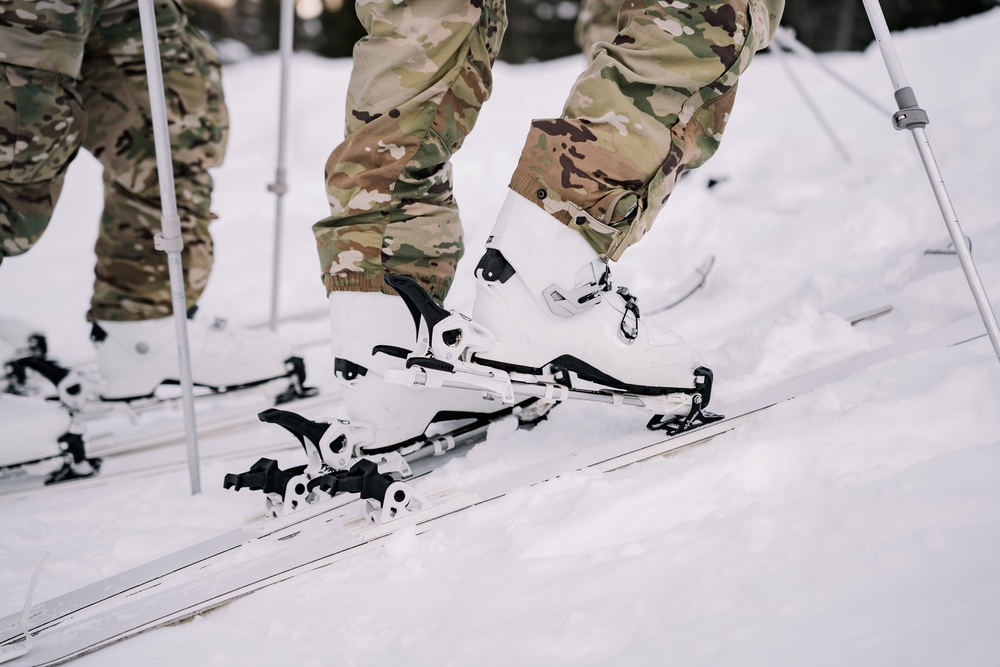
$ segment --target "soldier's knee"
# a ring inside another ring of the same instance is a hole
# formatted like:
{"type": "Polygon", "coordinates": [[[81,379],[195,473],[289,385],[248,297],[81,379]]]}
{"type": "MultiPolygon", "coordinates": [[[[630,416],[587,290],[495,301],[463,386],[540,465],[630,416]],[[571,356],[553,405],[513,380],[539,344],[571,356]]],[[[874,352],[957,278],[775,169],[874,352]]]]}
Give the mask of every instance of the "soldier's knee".
{"type": "Polygon", "coordinates": [[[0,154],[0,179],[11,184],[25,184],[42,183],[61,177],[82,143],[85,123],[80,98],[73,79],[65,75],[38,69],[0,63],[0,154]]]}
{"type": "Polygon", "coordinates": [[[9,183],[0,181],[0,258],[20,255],[28,251],[40,238],[48,223],[62,187],[63,182],[61,178],[43,183],[25,184],[9,183]]]}

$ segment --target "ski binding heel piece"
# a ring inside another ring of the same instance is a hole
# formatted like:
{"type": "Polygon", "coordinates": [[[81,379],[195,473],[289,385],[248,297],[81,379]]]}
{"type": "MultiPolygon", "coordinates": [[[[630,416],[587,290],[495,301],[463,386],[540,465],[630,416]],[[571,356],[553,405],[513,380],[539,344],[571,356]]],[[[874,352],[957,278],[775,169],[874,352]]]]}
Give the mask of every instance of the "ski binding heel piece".
{"type": "Polygon", "coordinates": [[[371,523],[384,524],[409,514],[423,510],[433,506],[432,502],[406,483],[397,481],[389,485],[381,499],[373,498],[366,499],[365,516],[371,523]]]}
{"type": "Polygon", "coordinates": [[[300,399],[314,396],[318,394],[318,388],[306,386],[306,370],[304,362],[301,357],[290,357],[285,361],[289,383],[288,387],[275,397],[275,405],[281,405],[295,401],[300,399]]]}
{"type": "Polygon", "coordinates": [[[408,357],[407,365],[429,365],[441,370],[447,370],[470,361],[474,353],[489,351],[496,337],[491,332],[460,313],[449,311],[437,305],[420,284],[410,277],[385,274],[384,281],[402,297],[413,317],[417,335],[417,349],[408,357]]]}
{"type": "Polygon", "coordinates": [[[687,416],[657,414],[649,422],[646,427],[651,430],[663,430],[672,436],[704,425],[724,419],[724,415],[712,413],[705,410],[710,400],[713,380],[713,374],[711,370],[705,367],[699,367],[694,371],[696,387],[696,391],[691,397],[691,408],[687,416]]]}

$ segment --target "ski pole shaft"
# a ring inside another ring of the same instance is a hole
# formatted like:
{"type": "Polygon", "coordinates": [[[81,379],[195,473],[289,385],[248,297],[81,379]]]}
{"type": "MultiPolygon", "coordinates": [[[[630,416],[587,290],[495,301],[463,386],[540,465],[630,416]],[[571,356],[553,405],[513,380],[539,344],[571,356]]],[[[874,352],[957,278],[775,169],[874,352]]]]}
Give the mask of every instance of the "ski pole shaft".
{"type": "Polygon", "coordinates": [[[860,99],[880,113],[889,113],[889,109],[885,107],[848,79],[837,72],[815,53],[799,41],[791,29],[779,27],[775,33],[774,40],[779,46],[783,46],[793,53],[807,60],[860,99]]]}
{"type": "Polygon", "coordinates": [[[1000,327],[970,251],[966,244],[964,235],[925,130],[928,120],[926,112],[918,106],[914,90],[909,86],[880,5],[879,0],[863,0],[877,42],[895,91],[895,96],[899,109],[892,118],[897,129],[911,132],[955,249],[997,357],[1000,362],[1000,327]]]}
{"type": "Polygon", "coordinates": [[[287,115],[289,83],[294,36],[294,0],[281,0],[280,32],[280,52],[281,66],[279,90],[279,116],[277,164],[275,182],[267,188],[276,195],[275,222],[272,276],[271,308],[269,326],[272,331],[277,329],[279,302],[281,241],[283,222],[283,201],[288,189],[286,177],[287,115]]]}
{"type": "Polygon", "coordinates": [[[849,152],[840,140],[835,131],[809,93],[798,78],[782,48],[783,44],[779,43],[772,49],[773,53],[806,106],[812,114],[837,151],[847,163],[851,163],[852,159],[849,152]]]}
{"type": "Polygon", "coordinates": [[[162,214],[162,230],[155,238],[155,248],[166,252],[178,350],[184,421],[192,495],[201,492],[200,467],[195,419],[193,386],[187,330],[187,309],[182,258],[183,242],[176,198],[163,78],[153,0],[139,0],[140,18],[151,110],[162,214]]]}

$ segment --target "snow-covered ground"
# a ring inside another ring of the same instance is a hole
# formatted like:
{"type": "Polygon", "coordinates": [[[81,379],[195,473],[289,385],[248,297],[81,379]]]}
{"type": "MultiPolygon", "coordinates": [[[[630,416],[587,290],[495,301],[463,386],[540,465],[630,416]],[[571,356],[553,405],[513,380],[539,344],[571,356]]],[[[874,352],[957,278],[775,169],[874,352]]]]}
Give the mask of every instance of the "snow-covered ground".
{"type": "MultiPolygon", "coordinates": [[[[704,446],[606,474],[571,474],[438,522],[426,534],[404,529],[365,559],[348,560],[252,595],[182,625],[153,631],[82,659],[80,665],[175,664],[222,665],[536,665],[996,665],[1000,657],[1000,369],[986,339],[893,360],[787,403],[704,446]]],[[[745,76],[729,130],[717,158],[684,180],[657,226],[616,268],[616,283],[629,285],[648,310],[708,254],[718,258],[711,282],[697,297],[655,319],[690,338],[716,373],[718,410],[766,385],[976,312],[957,261],[926,262],[924,248],[946,244],[946,231],[909,136],[806,61],[791,62],[852,156],[848,164],[821,130],[774,57],[764,54],[745,76]],[[829,311],[879,292],[896,310],[884,318],[852,327],[829,311]]],[[[260,508],[260,497],[222,491],[221,479],[232,463],[204,466],[205,493],[190,497],[186,472],[5,498],[0,514],[0,617],[19,610],[32,571],[43,554],[50,554],[35,597],[43,600],[233,527],[260,508]]],[[[911,83],[931,117],[930,136],[988,290],[1000,295],[1000,215],[997,211],[1000,133],[993,110],[1000,97],[1000,73],[982,49],[1000,33],[1000,10],[954,24],[898,35],[897,44],[911,83]]],[[[261,322],[268,316],[273,201],[265,189],[274,172],[278,59],[270,56],[230,66],[225,79],[233,116],[230,157],[217,175],[217,268],[201,306],[241,323],[261,322]]],[[[29,319],[47,330],[55,353],[71,362],[91,355],[85,322],[100,196],[99,169],[83,155],[75,163],[50,231],[29,256],[5,263],[0,275],[0,311],[29,319]]],[[[495,94],[456,163],[456,187],[466,224],[469,253],[448,306],[468,311],[473,297],[472,267],[498,209],[529,118],[555,115],[582,61],[572,58],[533,66],[497,65],[495,94]]],[[[293,72],[290,181],[281,276],[283,313],[308,312],[324,306],[310,224],[326,214],[322,177],[324,159],[340,135],[349,63],[297,55],[293,72]]],[[[642,427],[643,413],[568,405],[535,431],[493,438],[447,466],[439,476],[460,484],[642,427]]],[[[826,63],[891,108],[891,86],[875,49],[823,57],[826,63]]],[[[331,373],[320,354],[311,372],[331,373]]]]}

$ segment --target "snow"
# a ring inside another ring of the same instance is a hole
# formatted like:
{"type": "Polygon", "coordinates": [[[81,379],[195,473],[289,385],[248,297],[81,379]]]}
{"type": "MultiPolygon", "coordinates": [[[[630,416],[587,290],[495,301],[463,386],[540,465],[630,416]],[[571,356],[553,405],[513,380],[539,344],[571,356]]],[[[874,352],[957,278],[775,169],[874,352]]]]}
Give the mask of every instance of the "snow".
{"type": "MultiPolygon", "coordinates": [[[[896,358],[777,407],[702,446],[605,474],[572,473],[435,522],[426,533],[404,528],[377,550],[271,587],[182,624],[147,633],[80,659],[79,664],[324,665],[682,664],[687,665],[994,665],[1000,652],[1000,483],[1000,367],[986,338],[965,345],[896,358]]],[[[658,224],[615,270],[616,282],[629,285],[648,309],[710,253],[718,260],[708,285],[694,299],[654,319],[691,339],[716,375],[718,410],[772,383],[977,312],[955,258],[922,257],[923,250],[946,243],[946,231],[909,136],[807,62],[791,62],[853,157],[847,164],[817,124],[773,56],[763,55],[746,75],[723,146],[716,158],[683,181],[658,224]],[[888,316],[852,327],[832,312],[866,298],[896,306],[888,316]]],[[[184,470],[5,497],[0,517],[0,616],[19,612],[34,566],[48,552],[35,600],[44,600],[225,531],[261,509],[260,497],[221,490],[222,474],[248,466],[254,458],[203,465],[204,494],[192,498],[184,470]]],[[[897,46],[911,83],[933,122],[928,132],[988,290],[1000,294],[1000,220],[995,213],[1000,131],[990,111],[1000,97],[1000,77],[980,47],[1000,31],[1000,9],[958,23],[897,35],[897,46]]],[[[229,66],[225,79],[233,116],[230,155],[217,174],[217,265],[201,306],[248,325],[268,317],[273,199],[266,189],[274,170],[278,60],[267,56],[229,66]]],[[[70,363],[91,357],[85,322],[92,254],[101,189],[97,163],[83,154],[74,165],[50,231],[27,257],[6,262],[0,272],[0,309],[46,328],[54,350],[70,363]]],[[[570,58],[551,63],[496,67],[495,94],[454,166],[470,249],[447,306],[468,312],[473,298],[472,266],[499,208],[529,118],[555,115],[582,61],[570,58]]],[[[350,63],[297,55],[293,69],[290,182],[282,244],[281,302],[284,314],[316,311],[325,304],[309,225],[326,214],[322,164],[339,136],[350,63]]],[[[469,484],[640,428],[645,416],[629,410],[566,405],[533,432],[496,433],[423,485],[469,484]]],[[[822,57],[829,66],[890,107],[891,89],[876,49],[822,57]]],[[[308,349],[312,375],[329,379],[321,325],[296,324],[282,332],[308,349]]],[[[293,450],[278,453],[284,465],[297,461],[293,450]]]]}

